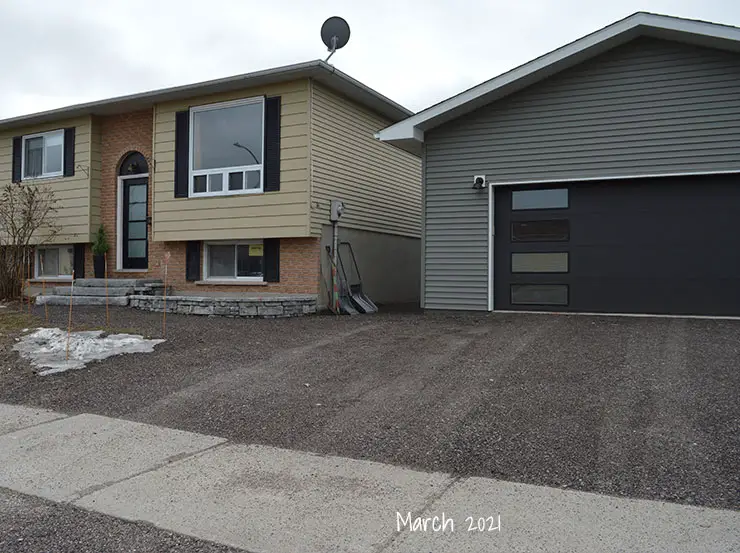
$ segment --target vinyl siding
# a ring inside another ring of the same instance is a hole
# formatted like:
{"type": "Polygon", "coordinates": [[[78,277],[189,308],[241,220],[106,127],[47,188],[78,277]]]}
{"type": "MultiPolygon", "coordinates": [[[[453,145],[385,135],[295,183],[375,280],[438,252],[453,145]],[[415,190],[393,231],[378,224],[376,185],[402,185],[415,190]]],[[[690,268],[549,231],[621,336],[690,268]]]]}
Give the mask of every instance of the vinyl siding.
{"type": "Polygon", "coordinates": [[[421,163],[419,158],[375,139],[373,135],[393,122],[312,81],[311,100],[311,230],[314,235],[321,236],[321,225],[329,224],[331,199],[343,200],[347,209],[341,220],[341,225],[350,228],[419,238],[421,227],[421,163]]]}
{"type": "Polygon", "coordinates": [[[487,281],[487,194],[471,190],[473,174],[485,174],[490,182],[503,183],[592,179],[692,173],[740,171],[740,66],[737,54],[648,38],[639,38],[426,133],[425,303],[427,307],[485,309],[487,281]]]}
{"type": "Polygon", "coordinates": [[[153,177],[153,241],[240,239],[271,237],[301,237],[309,235],[308,132],[308,80],[298,81],[181,101],[158,104],[155,111],[154,134],[154,148],[155,170],[153,177]],[[175,129],[175,113],[194,106],[260,96],[281,96],[281,175],[280,192],[201,198],[174,198],[175,129]]]}
{"type": "Polygon", "coordinates": [[[64,243],[89,242],[91,238],[90,214],[91,210],[90,185],[90,175],[91,129],[90,116],[78,118],[0,132],[0,185],[4,185],[12,180],[12,137],[73,127],[76,127],[75,140],[75,175],[71,177],[62,177],[36,180],[34,185],[50,187],[54,193],[57,211],[54,220],[60,231],[52,243],[64,243]]]}

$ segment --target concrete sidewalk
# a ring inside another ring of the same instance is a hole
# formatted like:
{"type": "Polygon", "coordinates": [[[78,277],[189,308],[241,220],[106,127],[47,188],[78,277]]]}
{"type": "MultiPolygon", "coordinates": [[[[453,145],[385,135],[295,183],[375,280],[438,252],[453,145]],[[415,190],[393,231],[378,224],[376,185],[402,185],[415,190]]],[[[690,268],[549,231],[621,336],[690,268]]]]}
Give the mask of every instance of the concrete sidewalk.
{"type": "Polygon", "coordinates": [[[562,551],[567,552],[621,551],[724,552],[740,551],[740,513],[643,500],[635,500],[478,478],[459,479],[443,473],[425,473],[383,464],[253,445],[232,444],[224,439],[95,415],[68,416],[53,412],[0,404],[0,486],[126,519],[147,521],[165,529],[257,553],[394,552],[562,551]],[[428,520],[425,532],[417,517],[428,520]]]}

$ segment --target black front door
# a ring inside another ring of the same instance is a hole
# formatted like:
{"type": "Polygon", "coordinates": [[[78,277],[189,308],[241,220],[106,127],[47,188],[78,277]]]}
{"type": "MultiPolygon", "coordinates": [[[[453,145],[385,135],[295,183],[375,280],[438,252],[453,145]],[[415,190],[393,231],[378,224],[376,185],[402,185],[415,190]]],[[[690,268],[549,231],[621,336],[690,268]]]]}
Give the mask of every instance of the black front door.
{"type": "Polygon", "coordinates": [[[147,213],[148,193],[148,177],[139,178],[127,179],[123,181],[123,212],[122,261],[124,269],[148,269],[147,213]]]}

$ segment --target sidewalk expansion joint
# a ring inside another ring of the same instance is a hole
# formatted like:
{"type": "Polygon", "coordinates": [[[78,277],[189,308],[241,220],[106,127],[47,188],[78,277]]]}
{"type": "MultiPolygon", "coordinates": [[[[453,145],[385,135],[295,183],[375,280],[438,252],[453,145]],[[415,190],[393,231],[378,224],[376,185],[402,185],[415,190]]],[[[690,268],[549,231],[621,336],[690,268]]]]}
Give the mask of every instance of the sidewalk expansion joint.
{"type": "Polygon", "coordinates": [[[82,499],[101,490],[109,487],[161,469],[162,468],[169,466],[190,458],[198,456],[204,453],[229,444],[228,439],[223,441],[196,451],[180,453],[169,457],[160,463],[141,471],[120,479],[113,480],[92,486],[81,491],[71,498],[62,502],[63,503],[75,504],[82,499]]]}

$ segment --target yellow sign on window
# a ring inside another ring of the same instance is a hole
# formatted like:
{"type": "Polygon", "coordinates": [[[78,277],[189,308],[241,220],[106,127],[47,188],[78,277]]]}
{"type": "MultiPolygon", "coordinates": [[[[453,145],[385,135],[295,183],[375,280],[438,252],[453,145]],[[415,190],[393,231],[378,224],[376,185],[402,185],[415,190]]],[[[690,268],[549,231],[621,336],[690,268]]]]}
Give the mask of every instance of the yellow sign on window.
{"type": "Polygon", "coordinates": [[[252,257],[261,257],[264,255],[263,252],[263,245],[261,244],[250,244],[249,247],[249,256],[252,257]]]}

